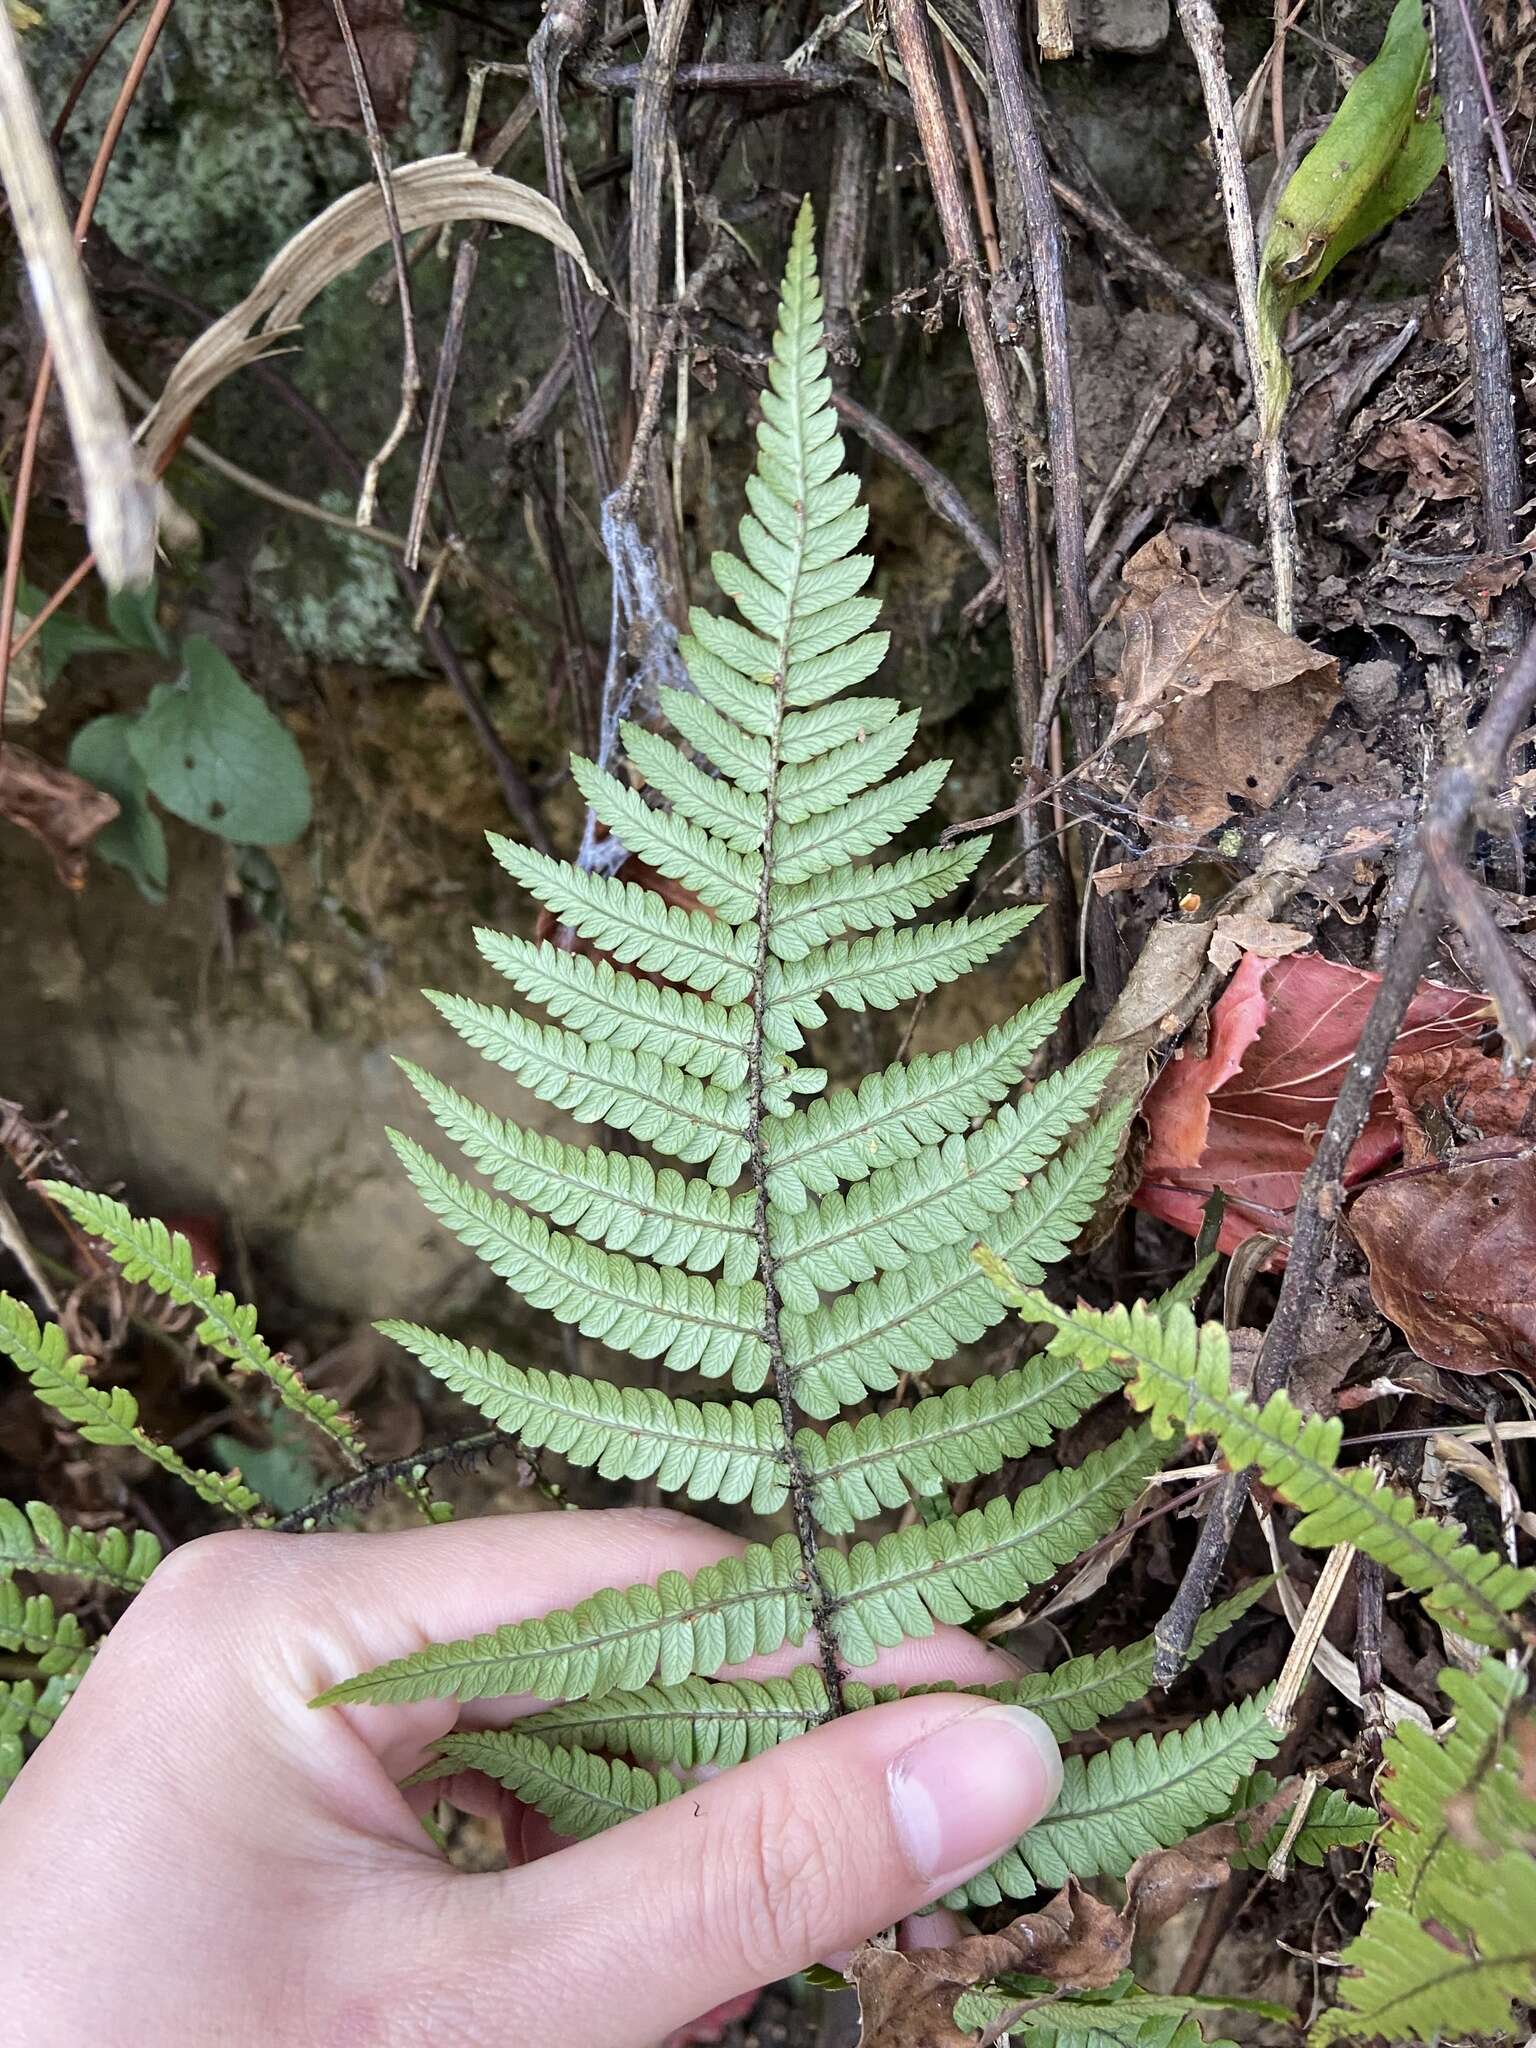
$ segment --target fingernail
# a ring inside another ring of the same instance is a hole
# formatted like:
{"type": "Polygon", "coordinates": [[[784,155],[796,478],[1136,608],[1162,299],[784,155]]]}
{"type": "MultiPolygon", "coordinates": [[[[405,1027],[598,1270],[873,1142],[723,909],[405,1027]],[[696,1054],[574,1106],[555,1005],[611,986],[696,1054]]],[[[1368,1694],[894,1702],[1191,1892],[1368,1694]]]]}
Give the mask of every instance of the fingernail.
{"type": "Polygon", "coordinates": [[[938,1896],[993,1860],[1051,1809],[1062,1786],[1062,1764],[1058,1744],[1044,1720],[1025,1708],[990,1704],[944,1723],[907,1747],[889,1766],[888,1778],[895,1824],[913,1871],[938,1896]]]}

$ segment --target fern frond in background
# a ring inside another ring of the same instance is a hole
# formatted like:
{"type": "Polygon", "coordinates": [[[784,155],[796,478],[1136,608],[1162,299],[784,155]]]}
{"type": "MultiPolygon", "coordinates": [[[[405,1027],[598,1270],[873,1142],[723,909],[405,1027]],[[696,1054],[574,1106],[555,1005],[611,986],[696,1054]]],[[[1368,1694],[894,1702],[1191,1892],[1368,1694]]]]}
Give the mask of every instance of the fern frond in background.
{"type": "Polygon", "coordinates": [[[1407,1723],[1385,1745],[1383,1797],[1390,1819],[1377,1844],[1377,1870],[1366,1927],[1343,1951],[1342,2003],[1325,2013],[1312,2031],[1315,2048],[1343,2039],[1425,2042],[1504,2035],[1518,2024],[1513,2007],[1536,2005],[1536,1774],[1536,1723],[1527,1707],[1525,1675],[1488,1658],[1477,1674],[1447,1670],[1440,1681],[1455,1714],[1454,1725],[1440,1741],[1407,1723]]]}
{"type": "MultiPolygon", "coordinates": [[[[1110,1531],[1161,1461],[1153,1433],[1140,1428],[1019,1493],[954,1516],[946,1493],[1050,1442],[1119,1383],[1050,1356],[949,1391],[850,1416],[993,1328],[1005,1307],[970,1255],[980,1233],[1036,1282],[1064,1256],[1107,1185],[1125,1112],[1099,1108],[1111,1056],[1094,1052],[1020,1089],[1074,993],[1056,990],[970,1044],[901,1061],[830,1092],[805,1043],[831,1009],[887,1009],[955,979],[1023,934],[1031,909],[914,923],[975,871],[982,843],[869,860],[930,808],[948,764],[898,771],[918,724],[892,697],[855,695],[884,659],[855,479],[841,468],[807,205],[794,232],[739,554],[713,558],[735,618],[695,611],[683,649],[694,691],[665,690],[661,706],[682,744],[632,724],[623,733],[637,788],[577,760],[576,783],[601,824],[700,907],[494,839],[502,865],[590,949],[569,951],[482,931],[481,953],[549,1022],[445,994],[431,1000],[465,1040],[551,1106],[642,1140],[664,1164],[538,1135],[492,1114],[411,1065],[406,1078],[494,1193],[399,1136],[400,1158],[432,1211],[530,1302],[608,1348],[695,1378],[676,1392],[518,1364],[407,1322],[383,1326],[437,1376],[507,1432],[609,1478],[647,1479],[692,1501],[745,1502],[793,1530],[692,1576],[601,1592],[572,1609],[401,1658],[339,1686],[328,1698],[358,1702],[528,1692],[563,1703],[508,1732],[449,1738],[440,1762],[490,1769],[567,1831],[588,1833],[673,1793],[675,1768],[740,1759],[877,1697],[858,1677],[885,1647],[1012,1604],[1110,1531]],[[785,1680],[714,1680],[722,1667],[789,1644],[806,1645],[806,1667],[785,1680]],[[907,1527],[846,1544],[864,1523],[919,1501],[939,1506],[907,1527]]],[[[1142,1848],[1176,1839],[1218,1811],[1277,1741],[1256,1701],[1158,1742],[1123,1743],[1069,1766],[1068,1789],[1050,1824],[965,1891],[970,1899],[1025,1895],[1067,1870],[1121,1872],[1142,1848]]],[[[1061,1726],[1087,1731],[1146,1687],[1151,1649],[1143,1646],[1022,1683],[1033,1705],[1059,1686],[1061,1726]]]]}

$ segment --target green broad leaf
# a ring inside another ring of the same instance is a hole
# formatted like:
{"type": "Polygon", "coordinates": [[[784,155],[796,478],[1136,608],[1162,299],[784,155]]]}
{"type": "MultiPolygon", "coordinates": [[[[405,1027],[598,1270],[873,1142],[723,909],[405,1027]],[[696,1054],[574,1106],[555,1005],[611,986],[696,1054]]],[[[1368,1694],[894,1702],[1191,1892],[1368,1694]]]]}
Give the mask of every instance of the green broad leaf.
{"type": "MultiPolygon", "coordinates": [[[[123,651],[125,641],[116,634],[99,628],[62,610],[52,615],[40,628],[36,639],[41,677],[45,688],[52,686],[68,663],[76,654],[123,651]]],[[[17,631],[40,612],[48,599],[43,592],[23,579],[18,586],[17,631]]]]}
{"type": "Polygon", "coordinates": [[[168,659],[175,657],[175,645],[158,621],[158,587],[153,582],[141,589],[122,589],[108,594],[107,609],[119,645],[159,655],[168,659]]]}
{"type": "Polygon", "coordinates": [[[128,873],[148,902],[158,905],[164,902],[168,886],[168,853],[163,827],[149,802],[147,780],[131,746],[135,720],[117,713],[95,719],[77,733],[68,752],[69,769],[115,798],[120,806],[119,814],[95,836],[91,849],[104,860],[128,873]]]}
{"type": "Polygon", "coordinates": [[[1421,0],[1397,0],[1378,56],[1358,76],[1320,140],[1301,162],[1284,190],[1261,256],[1259,288],[1261,431],[1270,440],[1278,429],[1290,388],[1290,374],[1281,339],[1288,314],[1312,296],[1341,259],[1415,203],[1445,164],[1445,148],[1438,103],[1428,98],[1431,52],[1421,0]]]}
{"type": "Polygon", "coordinates": [[[306,829],[311,813],[309,780],[299,748],[288,731],[211,642],[195,635],[182,645],[183,670],[174,683],[158,685],[132,730],[131,747],[152,795],[175,815],[236,844],[275,845],[290,843],[306,829]]]}

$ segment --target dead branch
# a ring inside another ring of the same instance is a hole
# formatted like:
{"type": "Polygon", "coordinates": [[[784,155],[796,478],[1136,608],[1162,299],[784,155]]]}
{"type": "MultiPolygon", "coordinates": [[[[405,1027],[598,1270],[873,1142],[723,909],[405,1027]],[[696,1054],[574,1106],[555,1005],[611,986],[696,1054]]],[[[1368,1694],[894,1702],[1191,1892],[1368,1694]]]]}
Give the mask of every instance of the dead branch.
{"type": "MultiPolygon", "coordinates": [[[[1250,384],[1261,415],[1264,371],[1259,343],[1258,289],[1259,266],[1252,211],[1225,59],[1223,33],[1211,0],[1176,0],[1180,24],[1196,62],[1204,95],[1221,190],[1250,384]]],[[[1276,622],[1284,632],[1294,631],[1295,529],[1288,470],[1279,431],[1260,446],[1269,533],[1276,622]]]]}
{"type": "Polygon", "coordinates": [[[153,576],[159,494],[133,447],[77,252],[91,222],[122,128],[171,8],[172,0],[156,0],[107,121],[71,232],[14,26],[0,7],[0,176],[10,200],[16,233],[30,274],[46,343],[36,374],[13,490],[0,607],[0,731],[3,717],[28,512],[45,411],[56,369],[85,497],[87,534],[109,588],[145,584],[153,576]]]}
{"type": "MultiPolygon", "coordinates": [[[[930,46],[926,14],[920,0],[890,0],[889,13],[928,168],[949,261],[959,280],[960,302],[985,419],[990,464],[999,515],[1003,582],[1011,646],[1014,712],[1022,752],[1032,761],[1037,742],[1041,684],[1027,514],[1012,403],[1000,350],[989,319],[971,223],[930,46]]],[[[1031,847],[1027,882],[1049,905],[1045,926],[1048,971],[1066,976],[1068,954],[1064,875],[1056,850],[1038,844],[1029,813],[1019,818],[1020,845],[1031,847]]]]}
{"type": "MultiPolygon", "coordinates": [[[[406,436],[414,417],[422,383],[404,237],[394,190],[392,167],[379,125],[365,65],[344,0],[332,0],[355,86],[368,149],[383,207],[401,312],[402,348],[400,401],[395,421],[365,470],[355,518],[360,528],[372,525],[382,470],[406,436]]],[[[413,504],[410,531],[416,532],[418,510],[413,504]]]]}
{"type": "Polygon", "coordinates": [[[1504,317],[1498,242],[1489,189],[1490,150],[1475,50],[1459,0],[1433,0],[1437,66],[1461,273],[1461,289],[1472,378],[1483,517],[1483,548],[1490,553],[1502,553],[1515,543],[1515,512],[1523,500],[1520,457],[1516,433],[1510,353],[1504,317]]]}

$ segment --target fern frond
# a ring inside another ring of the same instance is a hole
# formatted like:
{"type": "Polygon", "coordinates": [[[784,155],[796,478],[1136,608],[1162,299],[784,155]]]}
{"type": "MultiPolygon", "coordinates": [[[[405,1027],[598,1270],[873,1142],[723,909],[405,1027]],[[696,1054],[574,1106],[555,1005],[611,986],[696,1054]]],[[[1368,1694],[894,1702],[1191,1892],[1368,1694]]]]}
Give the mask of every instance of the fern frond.
{"type": "MultiPolygon", "coordinates": [[[[819,1725],[831,1712],[825,1682],[818,1666],[805,1663],[783,1677],[737,1681],[696,1679],[559,1706],[520,1719],[507,1734],[519,1734],[558,1746],[610,1751],[649,1764],[691,1769],[706,1765],[722,1769],[756,1756],[819,1725]]],[[[454,1768],[456,1736],[447,1736],[439,1746],[442,1757],[454,1768]]]]}
{"type": "MultiPolygon", "coordinates": [[[[882,780],[903,759],[916,733],[919,717],[917,711],[901,712],[896,700],[864,700],[858,729],[847,739],[829,745],[818,735],[821,750],[797,761],[787,759],[777,783],[776,818],[785,826],[812,820],[848,803],[851,798],[882,780]]],[[[775,869],[779,885],[788,881],[776,852],[775,869]]],[[[837,706],[846,719],[850,704],[837,706]]]]}
{"type": "Polygon", "coordinates": [[[678,812],[651,807],[629,787],[580,757],[571,758],[572,779],[594,813],[622,843],[660,873],[691,891],[706,907],[730,924],[742,925],[754,914],[764,860],[760,851],[738,852],[701,824],[692,824],[678,812]]]}
{"type": "MultiPolygon", "coordinates": [[[[761,771],[748,766],[742,775],[711,776],[662,737],[628,721],[619,728],[630,762],[645,775],[646,782],[672,802],[676,813],[693,819],[735,852],[759,854],[766,826],[767,748],[760,749],[761,771]]],[[[697,699],[690,699],[702,717],[724,724],[697,699]]],[[[736,736],[747,750],[758,744],[738,731],[736,736]]],[[[679,693],[665,692],[669,700],[679,693]]]]}
{"type": "Polygon", "coordinates": [[[692,1576],[666,1572],[656,1584],[606,1590],[566,1611],[517,1623],[459,1643],[431,1646],[339,1684],[314,1704],[360,1701],[388,1702],[447,1697],[466,1699],[527,1692],[546,1698],[568,1698],[643,1687],[656,1678],[669,1684],[802,1641],[812,1624],[796,1540],[783,1536],[771,1546],[755,1545],[692,1576]]]}
{"type": "Polygon", "coordinates": [[[815,1512],[823,1528],[846,1532],[884,1508],[901,1508],[914,1496],[930,1496],[1000,1469],[1008,1461],[1046,1443],[1113,1388],[1109,1378],[1062,1370],[1058,1362],[1035,1360],[1013,1372],[977,1381],[852,1423],[835,1422],[823,1437],[808,1429],[796,1433],[795,1448],[811,1478],[815,1512]]]}
{"type": "MultiPolygon", "coordinates": [[[[807,1315],[785,1312],[781,1327],[796,1400],[809,1415],[823,1419],[869,1392],[893,1388],[903,1372],[921,1373],[961,1343],[974,1341],[1001,1320],[1006,1304],[972,1259],[965,1241],[862,1284],[807,1315]]],[[[1040,1275],[1064,1254],[1099,1202],[1114,1166],[1125,1112],[1105,1117],[1035,1178],[987,1233],[1018,1271],[1040,1275]]]]}
{"type": "Polygon", "coordinates": [[[399,1321],[377,1326],[419,1359],[434,1375],[503,1430],[531,1448],[547,1448],[612,1480],[655,1479],[661,1488],[697,1500],[750,1501],[754,1512],[768,1516],[782,1508],[789,1492],[780,1412],[775,1401],[694,1404],[646,1387],[624,1387],[559,1372],[517,1367],[494,1353],[471,1348],[426,1329],[399,1321]]]}
{"type": "Polygon", "coordinates": [[[1536,2003],[1536,1796],[1528,1786],[1529,1748],[1517,1742],[1511,1719],[1524,1702],[1526,1675],[1488,1658],[1477,1673],[1445,1672],[1439,1681],[1455,1708],[1455,1721],[1439,1740],[1404,1722],[1384,1746],[1383,1796],[1390,1820],[1379,1840],[1376,1876],[1365,1929],[1345,1950],[1340,2005],[1322,2016],[1311,2036],[1318,2045],[1346,2038],[1433,2042],[1452,2037],[1504,2035],[1513,2025],[1512,2005],[1536,2003]]]}
{"type": "Polygon", "coordinates": [[[922,1055],[866,1077],[855,1090],[838,1090],[767,1126],[763,1134],[770,1204],[787,1212],[804,1207],[808,1193],[826,1193],[841,1180],[860,1181],[879,1168],[897,1165],[925,1147],[964,1129],[999,1103],[1027,1071],[1034,1052],[1050,1036],[1080,985],[1074,983],[1036,1002],[984,1036],[948,1053],[922,1055]]]}
{"type": "Polygon", "coordinates": [[[1139,1855],[1189,1836],[1227,1806],[1236,1786],[1276,1750],[1282,1738],[1266,1718],[1267,1691],[1161,1737],[1123,1738],[1090,1758],[1071,1756],[1065,1760],[1062,1792],[1051,1812],[1002,1858],[943,1901],[956,1909],[996,1904],[1003,1898],[1026,1899],[1038,1890],[1059,1888],[1069,1877],[1122,1876],[1139,1855]]]}
{"type": "Polygon", "coordinates": [[[642,1358],[660,1357],[674,1371],[697,1370],[709,1378],[730,1377],[737,1388],[749,1392],[761,1386],[769,1370],[762,1334],[761,1282],[734,1285],[608,1253],[564,1233],[550,1231],[540,1219],[486,1195],[458,1179],[411,1140],[392,1132],[390,1141],[429,1208],[527,1299],[593,1338],[642,1358]]]}
{"type": "Polygon", "coordinates": [[[949,771],[949,761],[937,760],[841,804],[833,821],[818,811],[796,823],[776,824],[773,843],[775,889],[785,889],[813,880],[845,866],[851,859],[882,847],[930,808],[949,771]]]}
{"type": "Polygon", "coordinates": [[[24,1758],[23,1737],[41,1740],[55,1724],[79,1680],[78,1675],[49,1677],[40,1691],[33,1680],[0,1681],[0,1799],[19,1774],[24,1758]]]}
{"type": "Polygon", "coordinates": [[[924,994],[982,964],[1027,928],[1039,911],[1030,906],[973,919],[879,931],[860,938],[836,941],[790,961],[770,958],[765,971],[764,1035],[768,1046],[789,1053],[802,1046],[804,1031],[826,1025],[828,1001],[845,1010],[889,1009],[924,994]]]}
{"type": "Polygon", "coordinates": [[[744,1000],[752,986],[752,960],[750,931],[665,902],[654,891],[613,878],[583,871],[493,834],[490,847],[504,867],[567,925],[617,961],[713,994],[727,1006],[744,1000]]]}
{"type": "Polygon", "coordinates": [[[796,962],[840,935],[883,930],[955,892],[974,871],[987,845],[985,839],[974,839],[951,847],[915,852],[875,867],[848,867],[775,892],[769,944],[774,955],[783,962],[796,962]]]}
{"type": "Polygon", "coordinates": [[[737,1195],[669,1168],[656,1169],[642,1155],[575,1146],[499,1118],[409,1062],[397,1061],[439,1124],[500,1191],[606,1249],[650,1258],[660,1265],[705,1271],[722,1266],[724,1279],[741,1284],[755,1275],[758,1258],[754,1204],[750,1195],[737,1195]]]}
{"type": "Polygon", "coordinates": [[[622,1821],[652,1810],[681,1792],[681,1781],[668,1770],[655,1772],[573,1748],[556,1747],[515,1730],[459,1733],[444,1742],[443,1770],[434,1762],[418,1778],[442,1776],[445,1769],[478,1771],[503,1785],[524,1803],[543,1814],[557,1831],[575,1839],[587,1839],[622,1821]]]}
{"type": "Polygon", "coordinates": [[[607,1042],[591,1045],[581,1035],[557,1025],[541,1026],[516,1014],[465,999],[429,992],[429,998],[465,1041],[519,1079],[532,1093],[581,1122],[604,1122],[633,1134],[667,1155],[689,1163],[708,1162],[708,1178],[726,1186],[738,1175],[745,1158],[746,1092],[701,1081],[649,1053],[628,1053],[607,1042]]]}
{"type": "MultiPolygon", "coordinates": [[[[222,1474],[190,1466],[174,1449],[149,1435],[139,1423],[137,1403],[125,1387],[98,1387],[89,1377],[90,1360],[69,1354],[62,1332],[53,1324],[40,1329],[29,1308],[0,1292],[0,1353],[9,1356],[30,1381],[36,1394],[88,1442],[137,1450],[208,1503],[240,1518],[263,1520],[262,1500],[234,1474],[222,1474]]],[[[57,1193],[57,1184],[50,1184],[50,1193],[57,1193]]]]}
{"type": "MultiPolygon", "coordinates": [[[[1067,1758],[1061,1794],[1050,1814],[1001,1859],[943,1900],[956,1909],[1020,1899],[1063,1884],[1068,1876],[1123,1875],[1139,1855],[1194,1832],[1229,1801],[1234,1788],[1282,1739],[1265,1718],[1267,1693],[1156,1740],[1150,1736],[1121,1740],[1092,1759],[1067,1758]]],[[[449,1736],[429,1772],[476,1767],[513,1790],[566,1834],[589,1836],[654,1806],[677,1782],[669,1770],[637,1770],[578,1748],[553,1746],[520,1726],[513,1730],[449,1736]]]]}
{"type": "Polygon", "coordinates": [[[0,1577],[19,1570],[37,1574],[64,1576],[129,1595],[140,1590],[163,1555],[159,1540],[143,1529],[131,1533],[118,1527],[93,1532],[64,1522],[51,1506],[34,1500],[23,1507],[0,1498],[0,1577]]]}
{"type": "Polygon", "coordinates": [[[1337,1417],[1303,1416],[1282,1390],[1260,1408],[1249,1396],[1231,1390],[1228,1342],[1219,1325],[1198,1326],[1189,1310],[1178,1306],[1159,1313],[1141,1304],[1104,1311],[1057,1308],[1036,1291],[1015,1296],[1025,1316],[1056,1326],[1051,1350],[1098,1369],[1112,1363],[1131,1370],[1127,1397],[1167,1436],[1178,1420],[1190,1435],[1213,1435],[1232,1468],[1256,1467],[1264,1481],[1304,1515],[1292,1533],[1297,1542],[1322,1546],[1352,1543],[1423,1595],[1427,1607],[1476,1641],[1503,1644],[1519,1639],[1520,1627],[1509,1618],[1536,1590],[1536,1571],[1521,1569],[1466,1542],[1459,1528],[1418,1514],[1412,1500],[1391,1488],[1369,1468],[1337,1469],[1343,1427],[1337,1417]]]}
{"type": "Polygon", "coordinates": [[[62,1182],[49,1182],[44,1191],[89,1234],[102,1240],[130,1283],[143,1284],[199,1316],[195,1339],[242,1370],[268,1380],[282,1405],[328,1437],[348,1462],[359,1469],[366,1461],[366,1448],[356,1423],[337,1401],[310,1389],[287,1357],[271,1350],[257,1328],[257,1311],[219,1288],[215,1276],[198,1269],[188,1240],[156,1219],[136,1218],[120,1201],[62,1182]]]}
{"type": "Polygon", "coordinates": [[[968,1138],[955,1135],[916,1153],[899,1167],[884,1167],[843,1194],[831,1193],[804,1211],[771,1218],[771,1241],[786,1307],[814,1310],[819,1290],[841,1288],[908,1263],[913,1256],[965,1242],[1023,1192],[1027,1178],[1053,1158],[1063,1137],[1094,1109],[1115,1057],[1095,1052],[1041,1082],[1018,1105],[1006,1104],[968,1138]]]}
{"type": "MultiPolygon", "coordinates": [[[[1330,1850],[1358,1847],[1370,1841],[1380,1824],[1375,1810],[1350,1799],[1345,1793],[1321,1786],[1313,1793],[1300,1828],[1291,1839],[1286,1853],[1291,1861],[1312,1866],[1323,1865],[1330,1850]]],[[[1245,1816],[1261,1808],[1279,1790],[1279,1782],[1270,1771],[1257,1771],[1238,1788],[1228,1817],[1242,1824],[1245,1816]]],[[[1274,1823],[1265,1835],[1229,1858],[1234,1868],[1262,1869],[1288,1834],[1288,1817],[1274,1823]]]]}
{"type": "Polygon", "coordinates": [[[24,1595],[11,1579],[0,1580],[0,1649],[37,1660],[39,1676],[71,1679],[82,1674],[94,1652],[75,1615],[57,1612],[51,1597],[41,1594],[24,1595]]]}
{"type": "MultiPolygon", "coordinates": [[[[1059,1739],[1086,1732],[1145,1696],[1152,1689],[1156,1639],[1149,1636],[1123,1649],[1072,1658],[1044,1672],[1032,1673],[986,1690],[989,1696],[1028,1707],[1043,1717],[1059,1739]]],[[[1207,1609],[1192,1635],[1190,1655],[1196,1657],[1220,1637],[1274,1582],[1263,1578],[1226,1601],[1207,1609]]]]}
{"type": "Polygon", "coordinates": [[[741,1087],[746,1076],[751,1011],[744,1005],[727,1006],[615,968],[608,961],[480,928],[475,931],[476,944],[490,966],[592,1045],[611,1044],[619,1050],[659,1056],[684,1072],[729,1090],[741,1087]]]}

